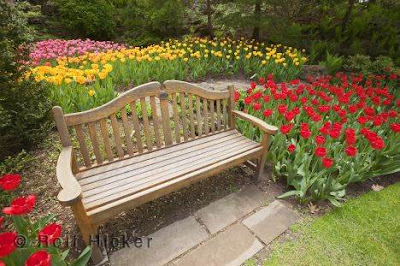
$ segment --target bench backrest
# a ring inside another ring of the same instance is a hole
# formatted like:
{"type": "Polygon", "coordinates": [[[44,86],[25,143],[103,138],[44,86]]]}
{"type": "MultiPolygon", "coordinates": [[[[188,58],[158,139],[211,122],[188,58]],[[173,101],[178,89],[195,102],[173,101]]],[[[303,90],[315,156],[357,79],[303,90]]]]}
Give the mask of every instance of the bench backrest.
{"type": "Polygon", "coordinates": [[[228,87],[228,91],[215,91],[207,90],[196,85],[181,81],[170,80],[163,83],[152,82],[138,86],[127,91],[111,101],[99,107],[82,112],[63,115],[62,107],[54,107],[53,112],[63,146],[74,146],[73,172],[77,172],[118,160],[199,138],[231,129],[233,125],[231,111],[233,107],[233,87],[228,87]]]}

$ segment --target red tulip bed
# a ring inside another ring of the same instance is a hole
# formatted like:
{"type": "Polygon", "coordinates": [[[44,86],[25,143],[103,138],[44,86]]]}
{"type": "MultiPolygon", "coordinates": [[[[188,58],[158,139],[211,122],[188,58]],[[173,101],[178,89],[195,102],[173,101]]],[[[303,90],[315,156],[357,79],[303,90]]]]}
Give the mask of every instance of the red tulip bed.
{"type": "Polygon", "coordinates": [[[68,249],[62,252],[61,247],[68,248],[67,238],[62,238],[62,227],[58,224],[53,222],[55,215],[50,215],[32,221],[28,215],[34,210],[36,202],[36,195],[19,196],[12,199],[13,192],[17,189],[21,182],[21,176],[17,174],[8,174],[0,177],[0,189],[1,203],[7,202],[8,206],[1,209],[4,216],[0,216],[0,266],[5,265],[18,265],[33,266],[39,265],[43,266],[52,265],[86,265],[91,255],[90,248],[86,248],[76,260],[72,262],[66,262],[65,259],[68,254],[68,249]]]}
{"type": "MultiPolygon", "coordinates": [[[[278,85],[270,75],[267,80],[261,78],[257,85],[254,81],[249,88],[235,93],[238,108],[267,122],[281,129],[272,139],[268,157],[273,163],[273,178],[285,177],[288,185],[293,189],[280,197],[297,196],[301,201],[327,199],[334,205],[339,205],[344,196],[348,184],[361,181],[378,176],[400,171],[400,100],[399,77],[394,74],[364,77],[360,75],[338,73],[334,76],[308,77],[306,84],[296,80],[278,85]]],[[[255,139],[260,139],[260,132],[241,120],[239,127],[246,135],[255,139]]]]}

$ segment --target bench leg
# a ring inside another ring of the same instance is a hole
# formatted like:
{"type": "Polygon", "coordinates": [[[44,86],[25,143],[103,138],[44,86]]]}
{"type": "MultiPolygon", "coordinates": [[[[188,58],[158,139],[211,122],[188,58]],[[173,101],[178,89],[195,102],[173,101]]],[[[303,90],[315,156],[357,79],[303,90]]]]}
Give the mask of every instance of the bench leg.
{"type": "Polygon", "coordinates": [[[257,182],[261,180],[264,175],[264,170],[267,157],[268,149],[269,134],[265,133],[264,134],[261,143],[264,149],[263,150],[262,156],[258,159],[257,167],[255,172],[254,175],[254,181],[257,182]]]}
{"type": "Polygon", "coordinates": [[[75,216],[77,223],[82,235],[83,239],[87,246],[91,246],[91,259],[94,265],[102,265],[108,262],[108,258],[103,244],[98,242],[96,237],[98,233],[98,226],[91,223],[90,218],[86,214],[81,200],[74,205],[71,206],[75,216]]]}

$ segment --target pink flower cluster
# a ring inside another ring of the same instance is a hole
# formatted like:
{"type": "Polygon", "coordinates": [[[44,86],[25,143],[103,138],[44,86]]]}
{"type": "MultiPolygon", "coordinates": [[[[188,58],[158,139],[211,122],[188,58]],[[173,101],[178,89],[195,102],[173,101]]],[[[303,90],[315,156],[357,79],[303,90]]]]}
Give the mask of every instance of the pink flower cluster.
{"type": "Polygon", "coordinates": [[[94,41],[89,39],[83,40],[79,39],[71,40],[67,40],[55,39],[53,40],[48,40],[37,42],[34,49],[30,54],[30,57],[34,65],[40,64],[41,60],[48,60],[55,59],[62,56],[73,56],[82,55],[88,52],[101,52],[109,50],[118,50],[126,47],[121,44],[115,43],[108,41],[94,41]]]}

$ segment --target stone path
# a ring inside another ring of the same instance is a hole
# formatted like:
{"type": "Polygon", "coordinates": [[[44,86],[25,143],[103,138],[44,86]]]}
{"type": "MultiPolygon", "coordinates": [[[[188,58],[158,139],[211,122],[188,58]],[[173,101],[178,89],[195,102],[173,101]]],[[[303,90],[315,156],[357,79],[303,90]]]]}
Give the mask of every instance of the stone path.
{"type": "Polygon", "coordinates": [[[277,237],[289,228],[300,216],[281,201],[277,200],[253,185],[249,185],[240,190],[212,203],[198,211],[193,215],[183,220],[178,221],[150,235],[151,239],[150,246],[124,248],[113,253],[110,257],[111,265],[157,265],[183,266],[240,265],[256,254],[277,237]]]}

